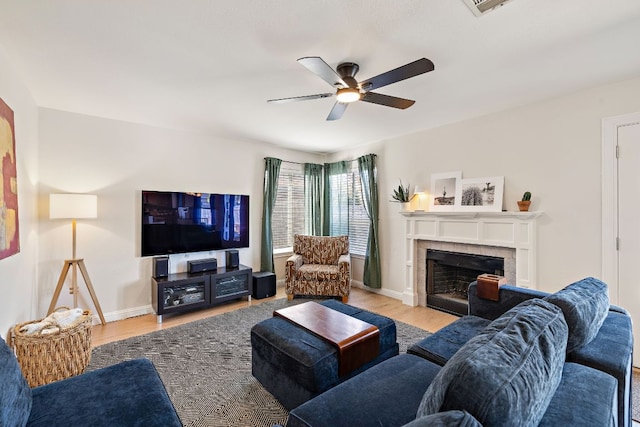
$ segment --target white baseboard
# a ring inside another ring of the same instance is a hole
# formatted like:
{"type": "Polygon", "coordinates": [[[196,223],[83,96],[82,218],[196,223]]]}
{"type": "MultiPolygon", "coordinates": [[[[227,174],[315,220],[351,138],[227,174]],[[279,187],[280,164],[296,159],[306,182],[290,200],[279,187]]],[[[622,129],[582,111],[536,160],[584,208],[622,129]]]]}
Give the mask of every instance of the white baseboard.
{"type": "MultiPolygon", "coordinates": [[[[136,307],[128,309],[115,311],[114,312],[104,313],[104,316],[107,323],[115,321],[122,320],[133,317],[156,313],[151,305],[136,307]]],[[[97,314],[93,314],[92,318],[93,324],[100,324],[100,319],[97,314]]]]}
{"type": "Polygon", "coordinates": [[[361,282],[360,281],[352,280],[351,284],[353,288],[354,287],[385,296],[396,299],[402,300],[403,296],[402,292],[395,291],[387,289],[382,288],[378,289],[368,287],[361,282]]]}

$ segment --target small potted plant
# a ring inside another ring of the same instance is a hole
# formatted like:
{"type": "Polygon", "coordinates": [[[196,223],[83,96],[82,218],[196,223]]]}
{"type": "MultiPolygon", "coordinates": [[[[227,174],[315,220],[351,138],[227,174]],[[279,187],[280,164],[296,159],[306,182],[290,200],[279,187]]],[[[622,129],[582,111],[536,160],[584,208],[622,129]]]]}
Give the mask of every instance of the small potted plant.
{"type": "Polygon", "coordinates": [[[392,199],[401,203],[403,211],[409,210],[410,200],[411,202],[411,197],[409,189],[410,187],[409,185],[405,186],[402,185],[402,181],[400,179],[400,184],[397,189],[393,189],[392,199]]]}
{"type": "Polygon", "coordinates": [[[517,202],[520,211],[525,212],[529,210],[530,205],[531,201],[530,202],[531,197],[531,193],[527,190],[523,195],[522,200],[518,201],[517,202]]]}

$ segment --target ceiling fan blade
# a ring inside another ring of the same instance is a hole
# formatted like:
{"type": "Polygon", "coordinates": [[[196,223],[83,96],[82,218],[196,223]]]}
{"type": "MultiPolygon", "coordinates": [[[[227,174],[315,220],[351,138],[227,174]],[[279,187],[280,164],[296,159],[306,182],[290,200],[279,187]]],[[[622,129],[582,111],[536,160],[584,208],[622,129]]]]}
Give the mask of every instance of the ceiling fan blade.
{"type": "Polygon", "coordinates": [[[336,102],[333,107],[326,120],[329,121],[337,120],[341,118],[345,111],[348,105],[348,103],[346,103],[336,102]]]}
{"type": "Polygon", "coordinates": [[[400,81],[434,70],[434,64],[429,60],[425,58],[422,58],[418,60],[371,78],[364,81],[360,82],[360,87],[366,91],[374,90],[381,87],[400,81]]]}
{"type": "Polygon", "coordinates": [[[269,103],[285,103],[297,101],[313,100],[314,99],[326,98],[336,95],[333,93],[322,93],[324,94],[319,94],[303,96],[285,98],[277,99],[272,99],[266,101],[269,103]]]}
{"type": "Polygon", "coordinates": [[[321,78],[333,87],[349,87],[338,74],[320,57],[304,57],[297,60],[303,66],[321,78]]]}
{"type": "Polygon", "coordinates": [[[390,96],[372,92],[366,92],[360,100],[367,102],[386,106],[401,109],[405,109],[411,107],[416,101],[412,100],[390,96]]]}

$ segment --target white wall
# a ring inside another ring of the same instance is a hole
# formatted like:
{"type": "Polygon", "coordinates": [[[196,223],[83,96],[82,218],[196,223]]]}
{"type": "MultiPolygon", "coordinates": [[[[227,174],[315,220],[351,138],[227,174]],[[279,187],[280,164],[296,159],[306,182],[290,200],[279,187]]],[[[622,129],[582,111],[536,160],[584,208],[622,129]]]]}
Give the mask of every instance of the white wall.
{"type": "MultiPolygon", "coordinates": [[[[140,218],[141,190],[216,192],[250,195],[250,248],[240,250],[240,262],[259,270],[264,157],[268,156],[302,162],[316,162],[320,157],[316,155],[281,149],[269,144],[209,137],[196,134],[104,119],[47,109],[40,109],[41,146],[39,151],[40,173],[39,191],[44,213],[40,219],[39,294],[39,312],[45,313],[64,261],[71,257],[71,221],[48,219],[48,194],[58,192],[76,192],[98,194],[98,220],[77,221],[78,256],[83,257],[107,321],[139,314],[148,310],[151,302],[151,285],[152,257],[140,258],[140,218]]],[[[187,260],[216,256],[220,265],[224,265],[224,251],[171,256],[171,271],[185,271],[187,260]]],[[[80,279],[83,305],[93,308],[84,284],[80,279]]],[[[59,305],[68,305],[73,301],[66,290],[59,300],[59,305]]]]}
{"type": "MultiPolygon", "coordinates": [[[[326,157],[287,150],[263,143],[211,137],[45,109],[38,110],[29,93],[0,50],[0,95],[16,113],[16,125],[21,253],[0,261],[0,284],[9,303],[0,312],[0,327],[5,332],[17,322],[44,316],[64,259],[71,257],[70,223],[48,220],[48,195],[52,192],[92,192],[99,196],[99,219],[78,223],[78,255],[84,257],[103,309],[109,320],[133,315],[149,308],[151,259],[139,257],[140,190],[145,189],[243,193],[251,195],[251,248],[240,251],[241,262],[258,269],[262,194],[263,157],[272,156],[292,161],[325,162],[326,157]]],[[[551,292],[580,277],[601,274],[601,118],[640,111],[640,77],[501,112],[386,141],[381,141],[331,156],[330,161],[353,158],[371,151],[378,154],[383,293],[400,296],[404,286],[404,222],[397,205],[387,201],[399,178],[412,184],[428,185],[431,173],[462,170],[465,177],[505,175],[505,208],[515,210],[515,202],[526,189],[533,193],[533,209],[545,211],[539,222],[538,287],[551,292]]],[[[188,257],[174,256],[171,270],[183,271],[188,257]]],[[[65,292],[58,303],[70,305],[71,297],[65,292]]],[[[221,261],[220,254],[200,253],[191,257],[218,256],[221,261]]],[[[90,307],[85,290],[80,300],[90,307]]]]}
{"type": "Polygon", "coordinates": [[[368,152],[378,153],[378,165],[380,200],[380,237],[384,293],[400,296],[403,289],[404,247],[404,223],[397,204],[388,202],[390,194],[400,179],[407,183],[429,186],[431,173],[462,170],[464,178],[504,175],[505,179],[504,208],[511,211],[517,210],[516,202],[524,191],[532,191],[532,210],[545,211],[539,220],[538,237],[538,289],[554,291],[579,278],[601,275],[601,118],[640,111],[640,77],[614,84],[593,88],[557,98],[361,147],[332,156],[331,161],[354,158],[368,152]]]}
{"type": "Polygon", "coordinates": [[[37,159],[38,141],[38,110],[31,95],[20,79],[13,71],[4,51],[0,47],[0,97],[14,112],[17,170],[19,236],[20,240],[20,252],[10,257],[0,260],[0,291],[4,302],[0,314],[0,332],[4,338],[16,323],[32,320],[36,317],[37,260],[38,254],[37,191],[38,169],[37,159]]]}

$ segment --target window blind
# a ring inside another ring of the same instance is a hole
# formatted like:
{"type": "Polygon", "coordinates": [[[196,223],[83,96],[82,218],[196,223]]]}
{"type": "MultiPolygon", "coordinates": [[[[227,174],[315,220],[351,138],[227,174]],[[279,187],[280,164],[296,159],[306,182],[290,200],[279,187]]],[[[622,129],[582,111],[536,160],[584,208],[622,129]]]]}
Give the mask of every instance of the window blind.
{"type": "Polygon", "coordinates": [[[335,174],[330,177],[331,193],[331,210],[330,235],[349,235],[350,252],[359,255],[365,255],[366,253],[369,230],[369,219],[363,202],[362,187],[357,162],[352,161],[347,173],[335,174]]]}
{"type": "Polygon", "coordinates": [[[273,244],[273,249],[282,251],[293,247],[293,234],[304,234],[305,226],[304,193],[304,180],[303,165],[289,162],[283,161],[281,165],[278,183],[278,187],[272,220],[273,244]]]}

